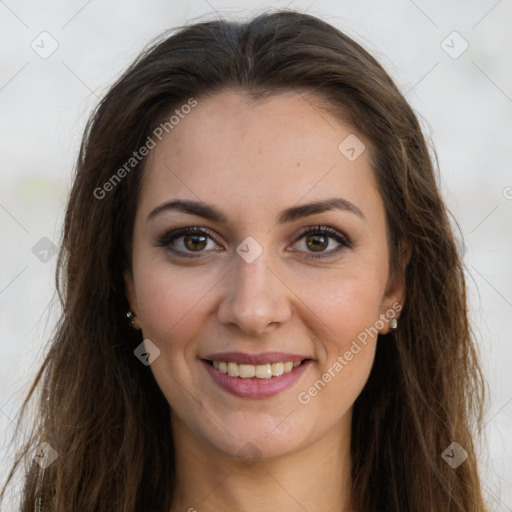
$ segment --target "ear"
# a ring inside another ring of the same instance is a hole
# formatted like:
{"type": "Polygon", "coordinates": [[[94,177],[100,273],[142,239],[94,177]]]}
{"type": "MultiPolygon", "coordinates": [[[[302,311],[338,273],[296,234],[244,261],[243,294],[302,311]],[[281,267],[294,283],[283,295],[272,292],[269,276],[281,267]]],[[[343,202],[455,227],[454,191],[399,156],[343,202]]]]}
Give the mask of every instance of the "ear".
{"type": "Polygon", "coordinates": [[[125,294],[131,309],[136,315],[138,309],[133,278],[132,274],[130,270],[125,270],[124,274],[123,274],[125,286],[125,294]]]}
{"type": "Polygon", "coordinates": [[[388,334],[390,331],[389,319],[394,318],[398,319],[404,303],[406,295],[406,280],[405,276],[407,266],[410,260],[412,252],[410,245],[404,241],[399,244],[398,267],[396,271],[390,273],[386,287],[380,310],[381,318],[385,317],[387,320],[383,328],[379,330],[379,334],[388,334]],[[394,316],[390,316],[385,312],[394,312],[394,316]]]}

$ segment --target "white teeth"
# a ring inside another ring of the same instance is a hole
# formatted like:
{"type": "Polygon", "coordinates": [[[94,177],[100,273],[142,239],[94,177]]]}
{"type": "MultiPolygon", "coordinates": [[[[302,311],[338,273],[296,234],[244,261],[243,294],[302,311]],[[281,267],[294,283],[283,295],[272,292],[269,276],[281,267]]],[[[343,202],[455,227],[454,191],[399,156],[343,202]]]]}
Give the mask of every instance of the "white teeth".
{"type": "Polygon", "coordinates": [[[285,373],[290,372],[293,368],[293,362],[285,362],[284,365],[284,371],[285,373]]]}
{"type": "Polygon", "coordinates": [[[284,372],[284,363],[280,363],[275,363],[271,365],[271,371],[273,376],[278,376],[283,374],[284,372]]]}
{"type": "Polygon", "coordinates": [[[255,376],[258,378],[263,379],[267,379],[272,377],[272,372],[270,363],[265,365],[259,365],[255,367],[255,376]]]}
{"type": "Polygon", "coordinates": [[[272,377],[283,375],[284,373],[288,373],[301,364],[301,361],[293,361],[259,365],[254,365],[240,364],[233,362],[213,361],[214,368],[233,377],[239,377],[245,379],[250,378],[269,379],[272,377]]]}
{"type": "Polygon", "coordinates": [[[238,377],[239,375],[239,365],[235,363],[229,361],[227,371],[228,375],[235,377],[238,377]]]}
{"type": "Polygon", "coordinates": [[[232,363],[234,364],[238,366],[239,366],[239,376],[242,378],[251,378],[255,376],[255,366],[251,365],[246,365],[242,364],[238,365],[237,363],[232,363]]]}

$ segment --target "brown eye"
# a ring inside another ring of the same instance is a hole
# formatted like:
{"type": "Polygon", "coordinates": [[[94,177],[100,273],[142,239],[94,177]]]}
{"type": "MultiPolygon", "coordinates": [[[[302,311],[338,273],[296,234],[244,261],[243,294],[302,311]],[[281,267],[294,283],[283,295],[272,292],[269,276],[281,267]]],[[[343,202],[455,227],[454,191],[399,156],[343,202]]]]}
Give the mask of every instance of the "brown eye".
{"type": "Polygon", "coordinates": [[[207,237],[200,235],[188,235],[183,238],[183,245],[188,249],[192,251],[200,251],[206,247],[207,243],[207,237]]]}
{"type": "Polygon", "coordinates": [[[316,226],[305,230],[301,235],[295,244],[299,251],[305,253],[305,257],[312,258],[312,259],[336,256],[344,250],[353,248],[354,244],[349,239],[349,238],[335,229],[328,226],[316,226]]]}
{"type": "Polygon", "coordinates": [[[156,240],[158,246],[164,247],[170,253],[176,256],[191,257],[199,257],[203,255],[207,255],[211,249],[218,249],[218,245],[215,241],[214,235],[208,230],[204,228],[192,227],[186,227],[167,233],[156,240]]]}
{"type": "Polygon", "coordinates": [[[326,249],[329,244],[328,237],[323,235],[319,235],[315,234],[316,235],[308,235],[305,240],[306,246],[310,249],[315,252],[320,252],[326,249]]]}

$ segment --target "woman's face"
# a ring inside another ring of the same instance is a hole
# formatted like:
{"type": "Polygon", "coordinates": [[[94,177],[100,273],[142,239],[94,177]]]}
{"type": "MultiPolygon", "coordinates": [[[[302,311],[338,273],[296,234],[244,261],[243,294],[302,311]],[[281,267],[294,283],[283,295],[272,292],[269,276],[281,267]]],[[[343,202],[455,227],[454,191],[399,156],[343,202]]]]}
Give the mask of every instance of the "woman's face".
{"type": "Polygon", "coordinates": [[[299,94],[281,94],[260,102],[250,102],[239,92],[227,91],[202,99],[151,151],[144,174],[134,228],[133,267],[125,276],[130,303],[142,327],[143,336],[161,350],[150,367],[173,412],[173,426],[212,449],[234,456],[249,442],[265,457],[276,457],[310,447],[334,431],[347,432],[353,405],[370,373],[376,346],[375,329],[388,333],[390,324],[381,315],[394,316],[405,291],[402,277],[388,279],[388,253],[384,206],[374,181],[368,155],[352,129],[299,94]],[[170,203],[180,200],[190,205],[172,207],[170,203]],[[290,370],[290,362],[307,360],[290,370]],[[194,227],[192,234],[176,231],[194,227]]]}

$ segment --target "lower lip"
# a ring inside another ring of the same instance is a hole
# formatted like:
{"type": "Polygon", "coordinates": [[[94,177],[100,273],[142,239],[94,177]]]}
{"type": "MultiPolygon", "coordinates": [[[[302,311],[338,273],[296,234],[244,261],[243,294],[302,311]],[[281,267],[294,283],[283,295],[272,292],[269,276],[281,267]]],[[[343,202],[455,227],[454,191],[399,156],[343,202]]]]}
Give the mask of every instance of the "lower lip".
{"type": "Polygon", "coordinates": [[[308,360],[290,371],[279,376],[263,379],[255,378],[245,379],[230,376],[216,369],[205,360],[200,360],[206,370],[219,387],[239,397],[257,399],[271,397],[289,388],[295,384],[307,370],[313,360],[308,360]]]}

